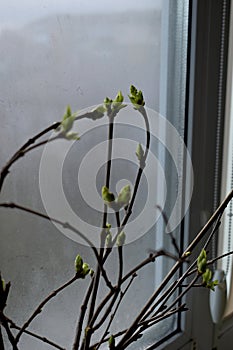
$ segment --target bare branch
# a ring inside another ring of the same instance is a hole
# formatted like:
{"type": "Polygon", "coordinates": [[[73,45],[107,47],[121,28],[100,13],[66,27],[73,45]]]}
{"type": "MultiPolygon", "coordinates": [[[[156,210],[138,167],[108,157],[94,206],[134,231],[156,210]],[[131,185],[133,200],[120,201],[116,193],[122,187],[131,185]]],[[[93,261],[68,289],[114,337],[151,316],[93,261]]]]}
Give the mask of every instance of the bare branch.
{"type": "Polygon", "coordinates": [[[29,318],[24,324],[21,328],[17,335],[15,339],[15,340],[17,344],[21,336],[26,329],[37,315],[38,315],[42,312],[42,308],[53,298],[60,292],[66,288],[74,282],[79,278],[78,275],[73,276],[71,279],[61,286],[48,295],[39,305],[32,314],[29,318]]]}
{"type": "Polygon", "coordinates": [[[81,307],[81,311],[77,327],[75,339],[73,346],[73,350],[78,350],[80,339],[82,332],[82,328],[85,315],[87,308],[88,302],[90,301],[90,297],[93,287],[94,282],[94,278],[92,278],[91,282],[86,294],[85,298],[81,307]]]}
{"type": "MultiPolygon", "coordinates": [[[[33,332],[26,330],[25,329],[23,333],[24,333],[39,340],[48,344],[55,348],[59,349],[60,350],[67,350],[54,342],[45,337],[39,335],[33,332]]],[[[19,330],[22,328],[20,327],[13,322],[12,320],[7,317],[7,321],[10,325],[11,328],[19,330]]]]}
{"type": "Polygon", "coordinates": [[[91,240],[89,239],[72,225],[66,222],[50,217],[47,215],[27,207],[22,206],[12,202],[8,203],[0,203],[0,207],[10,208],[13,209],[15,208],[20,210],[37,216],[52,222],[54,222],[60,225],[65,228],[70,230],[79,235],[90,247],[93,251],[94,253],[105,281],[107,286],[111,289],[113,289],[112,285],[108,278],[103,266],[100,260],[98,252],[91,240]]]}

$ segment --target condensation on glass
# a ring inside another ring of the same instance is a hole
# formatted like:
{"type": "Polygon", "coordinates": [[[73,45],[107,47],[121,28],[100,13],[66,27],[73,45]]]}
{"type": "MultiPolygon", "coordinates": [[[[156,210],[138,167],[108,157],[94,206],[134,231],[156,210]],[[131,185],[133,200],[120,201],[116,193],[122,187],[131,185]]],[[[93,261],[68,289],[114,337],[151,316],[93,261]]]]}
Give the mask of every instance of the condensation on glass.
{"type": "MultiPolygon", "coordinates": [[[[148,0],[137,2],[129,0],[115,2],[70,0],[50,1],[10,1],[0,3],[0,104],[1,122],[0,135],[1,143],[0,166],[29,138],[53,122],[61,119],[68,103],[74,111],[102,103],[105,96],[114,97],[120,88],[126,97],[131,83],[143,91],[147,106],[162,113],[177,129],[182,137],[184,133],[184,116],[188,18],[188,2],[176,0],[148,0]]],[[[30,314],[32,310],[46,295],[72,276],[75,256],[80,253],[85,261],[94,264],[94,258],[89,248],[71,240],[61,234],[53,224],[21,212],[1,209],[0,269],[6,281],[13,282],[6,312],[21,325],[30,314]]],[[[46,306],[45,311],[33,321],[30,329],[51,339],[71,349],[78,314],[87,285],[86,281],[80,281],[71,286],[46,306]]],[[[43,148],[30,153],[15,164],[6,180],[1,196],[1,201],[13,201],[44,212],[39,185],[39,168],[43,148]]],[[[88,150],[100,142],[102,137],[106,139],[106,130],[101,126],[92,134],[87,134],[70,152],[64,162],[63,177],[64,191],[74,210],[82,212],[84,220],[92,220],[77,188],[79,167],[88,150]]],[[[161,259],[155,267],[151,265],[140,272],[122,307],[123,311],[111,331],[127,326],[132,318],[143,305],[170,266],[170,262],[161,259]]],[[[163,224],[161,219],[139,239],[125,247],[125,271],[147,256],[149,250],[164,247],[171,248],[169,238],[162,232],[163,224]]],[[[167,173],[169,194],[167,210],[174,204],[177,178],[172,176],[175,170],[164,150],[155,143],[158,160],[167,173]]],[[[113,165],[116,172],[111,184],[117,188],[126,181],[134,183],[136,163],[125,165],[124,159],[117,159],[113,165]]],[[[175,316],[147,334],[138,344],[138,348],[143,349],[175,329],[177,324],[175,316]]],[[[22,349],[44,350],[50,347],[24,335],[20,343],[22,349]]],[[[120,125],[117,130],[119,137],[142,140],[141,132],[132,126],[127,129],[120,125]]],[[[147,199],[147,181],[143,177],[140,204],[135,210],[140,210],[147,199]]],[[[100,167],[96,176],[98,190],[103,180],[104,168],[100,167]]],[[[109,268],[109,274],[116,275],[116,260],[109,268]]],[[[179,229],[175,232],[179,241],[179,229]]],[[[153,205],[159,204],[155,198],[153,205]]]]}

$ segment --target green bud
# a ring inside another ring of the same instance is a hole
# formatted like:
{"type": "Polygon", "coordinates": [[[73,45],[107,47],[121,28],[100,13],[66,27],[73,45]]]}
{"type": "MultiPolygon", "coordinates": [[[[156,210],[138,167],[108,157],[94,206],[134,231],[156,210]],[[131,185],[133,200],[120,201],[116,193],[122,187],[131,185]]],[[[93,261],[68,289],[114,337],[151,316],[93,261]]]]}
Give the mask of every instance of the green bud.
{"type": "Polygon", "coordinates": [[[111,229],[111,224],[110,223],[106,223],[106,227],[108,230],[111,229]]]}
{"type": "Polygon", "coordinates": [[[124,99],[124,98],[121,91],[119,91],[114,101],[115,102],[122,103],[124,99]]]}
{"type": "Polygon", "coordinates": [[[212,275],[212,274],[211,270],[207,268],[206,270],[202,275],[203,283],[207,284],[211,281],[212,275]]]}
{"type": "Polygon", "coordinates": [[[75,121],[77,113],[76,114],[72,114],[70,105],[69,107],[68,105],[67,108],[60,125],[57,130],[57,131],[61,131],[61,132],[63,136],[64,137],[69,140],[79,140],[79,137],[77,133],[71,132],[69,131],[72,129],[74,121],[75,121]]]}
{"type": "Polygon", "coordinates": [[[124,232],[125,231],[121,231],[119,235],[117,236],[117,240],[116,242],[117,246],[123,246],[125,242],[126,238],[126,236],[124,232]]]}
{"type": "Polygon", "coordinates": [[[198,257],[198,262],[202,260],[202,259],[206,259],[207,257],[207,255],[205,249],[202,249],[198,257]]]}
{"type": "Polygon", "coordinates": [[[76,273],[81,273],[83,269],[83,261],[80,255],[77,255],[75,259],[75,267],[76,273]]]}
{"type": "Polygon", "coordinates": [[[144,155],[144,152],[142,147],[140,143],[139,143],[136,150],[136,155],[139,161],[141,161],[144,155]]]}
{"type": "Polygon", "coordinates": [[[65,134],[65,138],[69,140],[79,140],[80,138],[78,135],[78,133],[73,132],[69,132],[65,134]]]}
{"type": "Polygon", "coordinates": [[[130,87],[130,91],[131,95],[135,97],[137,93],[137,91],[136,86],[135,88],[132,84],[130,87]]]}
{"type": "Polygon", "coordinates": [[[205,250],[203,248],[202,250],[198,257],[197,262],[198,272],[202,274],[203,273],[206,271],[207,259],[207,255],[205,250]]]}
{"type": "Polygon", "coordinates": [[[87,277],[85,276],[88,275],[90,271],[90,267],[89,266],[87,263],[83,263],[82,268],[81,277],[83,278],[87,277]]]}
{"type": "Polygon", "coordinates": [[[191,255],[191,251],[188,251],[184,253],[184,256],[187,257],[191,255]]]}
{"type": "Polygon", "coordinates": [[[107,97],[104,99],[104,104],[110,104],[114,101],[113,100],[107,97]]]}
{"type": "Polygon", "coordinates": [[[63,117],[63,120],[68,119],[72,116],[71,108],[69,104],[66,109],[66,111],[63,117]]]}
{"type": "Polygon", "coordinates": [[[112,233],[111,235],[110,231],[106,237],[105,243],[106,247],[107,248],[111,248],[112,246],[112,233]]]}
{"type": "Polygon", "coordinates": [[[143,96],[142,91],[140,90],[137,95],[136,102],[139,106],[140,105],[144,106],[145,104],[143,96]]]}
{"type": "Polygon", "coordinates": [[[134,105],[135,109],[139,109],[140,107],[145,105],[145,100],[144,102],[143,94],[141,90],[137,91],[137,90],[132,84],[130,88],[130,93],[129,98],[132,104],[134,105]]]}
{"type": "Polygon", "coordinates": [[[128,205],[131,198],[131,190],[130,185],[127,185],[123,187],[120,192],[116,201],[117,203],[120,207],[125,206],[127,206],[128,205]]]}
{"type": "Polygon", "coordinates": [[[110,192],[108,188],[105,186],[103,186],[102,189],[102,198],[106,203],[110,203],[114,201],[115,199],[115,198],[114,194],[110,192]]]}
{"type": "Polygon", "coordinates": [[[113,335],[111,335],[108,341],[109,347],[109,349],[115,349],[115,339],[113,335]]]}
{"type": "Polygon", "coordinates": [[[206,266],[207,264],[206,259],[202,259],[198,264],[198,272],[202,274],[203,273],[206,271],[206,266]]]}
{"type": "Polygon", "coordinates": [[[121,105],[124,99],[123,95],[122,95],[121,91],[119,91],[115,99],[114,99],[112,103],[112,107],[117,110],[118,109],[119,111],[119,108],[121,105]]]}
{"type": "Polygon", "coordinates": [[[73,126],[74,119],[72,117],[62,120],[61,124],[62,130],[65,134],[66,133],[71,130],[71,129],[73,126]]]}
{"type": "Polygon", "coordinates": [[[71,130],[71,129],[73,125],[73,123],[75,119],[75,115],[72,115],[71,109],[72,108],[68,105],[65,113],[62,120],[61,125],[62,131],[66,133],[71,130]]]}

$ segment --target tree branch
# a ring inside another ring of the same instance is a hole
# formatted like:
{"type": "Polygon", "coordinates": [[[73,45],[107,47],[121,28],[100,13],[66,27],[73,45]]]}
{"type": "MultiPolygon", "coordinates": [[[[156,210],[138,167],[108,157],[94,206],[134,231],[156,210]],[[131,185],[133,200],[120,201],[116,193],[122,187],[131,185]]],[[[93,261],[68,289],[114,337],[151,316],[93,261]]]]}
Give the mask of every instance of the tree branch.
{"type": "Polygon", "coordinates": [[[12,347],[13,350],[19,350],[17,346],[16,340],[12,333],[10,329],[6,318],[3,312],[1,310],[0,312],[0,324],[2,325],[6,332],[10,343],[11,343],[12,347]]]}
{"type": "MultiPolygon", "coordinates": [[[[60,350],[66,350],[66,349],[57,344],[45,337],[39,335],[33,332],[26,330],[25,329],[23,333],[24,333],[39,340],[48,344],[55,348],[59,349],[60,350]]],[[[10,325],[11,328],[19,330],[22,328],[20,327],[13,322],[12,320],[7,317],[7,321],[10,325]]]]}
{"type": "Polygon", "coordinates": [[[233,189],[216,210],[206,224],[199,232],[183,253],[180,260],[174,265],[165,277],[159,286],[152,295],[147,302],[122,338],[117,346],[119,350],[123,345],[133,334],[137,328],[137,326],[144,315],[157,298],[173,276],[183,263],[183,259],[186,258],[187,252],[193,251],[193,250],[205,235],[209,229],[218,217],[221,212],[226,208],[233,196],[233,189]]]}
{"type": "Polygon", "coordinates": [[[55,122],[39,133],[37,134],[33,137],[28,140],[23,146],[18,149],[2,169],[1,171],[0,178],[0,193],[5,179],[9,172],[10,167],[20,158],[25,155],[25,150],[31,145],[35,143],[41,137],[49,132],[58,128],[60,124],[60,122],[55,122]]]}
{"type": "Polygon", "coordinates": [[[102,274],[107,286],[111,289],[113,289],[112,285],[108,278],[103,266],[100,260],[98,252],[91,240],[90,240],[83,234],[75,228],[75,227],[68,223],[48,216],[48,215],[42,213],[34,210],[30,208],[19,205],[13,202],[8,202],[10,203],[0,203],[0,207],[15,209],[19,209],[20,210],[37,216],[52,222],[54,222],[58,224],[64,228],[68,229],[79,235],[90,247],[93,251],[94,253],[100,268],[102,272],[102,274]]]}
{"type": "Polygon", "coordinates": [[[100,349],[99,348],[103,342],[105,338],[108,333],[108,331],[114,319],[118,309],[125,295],[129,289],[133,281],[137,275],[136,274],[132,275],[130,280],[127,286],[124,291],[120,293],[120,297],[118,302],[113,313],[110,317],[110,319],[105,331],[103,334],[101,339],[99,343],[96,347],[96,350],[100,349]]]}
{"type": "Polygon", "coordinates": [[[21,328],[17,335],[15,339],[15,340],[17,344],[19,340],[24,331],[25,331],[36,316],[42,312],[42,308],[53,298],[60,292],[77,280],[79,278],[78,275],[73,276],[71,279],[61,286],[48,295],[39,305],[32,314],[29,318],[24,324],[21,328]]]}
{"type": "Polygon", "coordinates": [[[93,287],[94,282],[94,278],[92,278],[91,282],[86,294],[85,298],[81,307],[81,311],[77,327],[75,339],[73,346],[73,350],[78,350],[80,339],[82,332],[82,328],[85,315],[90,297],[93,287]]]}

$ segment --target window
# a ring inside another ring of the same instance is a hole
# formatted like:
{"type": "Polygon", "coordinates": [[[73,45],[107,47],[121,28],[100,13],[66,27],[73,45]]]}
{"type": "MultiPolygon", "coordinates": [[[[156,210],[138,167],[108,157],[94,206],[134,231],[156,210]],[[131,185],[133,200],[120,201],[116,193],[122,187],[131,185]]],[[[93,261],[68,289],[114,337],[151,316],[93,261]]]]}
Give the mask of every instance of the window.
{"type": "MultiPolygon", "coordinates": [[[[223,128],[221,121],[223,113],[225,70],[219,75],[220,63],[224,65],[227,50],[226,39],[229,2],[217,0],[147,0],[143,2],[128,1],[108,2],[103,0],[77,1],[69,0],[33,2],[9,0],[6,5],[1,3],[0,52],[1,91],[0,106],[3,126],[0,130],[1,141],[5,146],[1,153],[0,166],[28,138],[55,120],[60,120],[66,104],[71,104],[72,110],[83,109],[101,103],[105,96],[114,97],[120,88],[126,96],[129,85],[133,84],[143,90],[148,107],[161,113],[177,130],[186,143],[192,156],[195,179],[195,190],[189,215],[175,230],[176,238],[184,245],[195,234],[213,210],[219,199],[220,158],[216,160],[216,138],[220,154],[223,128]]],[[[10,316],[21,324],[30,313],[34,305],[69,276],[74,257],[79,253],[92,265],[94,261],[89,248],[62,234],[54,225],[16,211],[0,211],[2,225],[0,263],[3,275],[13,283],[8,309],[10,316]]],[[[160,343],[162,347],[179,349],[194,338],[198,345],[203,341],[203,324],[209,326],[205,333],[206,349],[210,347],[213,330],[208,310],[200,323],[197,310],[206,310],[208,297],[206,291],[194,292],[189,300],[191,310],[195,304],[194,316],[175,316],[150,332],[137,343],[141,349],[152,349],[160,343]],[[169,338],[170,343],[163,344],[169,338]]],[[[84,174],[93,175],[90,168],[80,175],[83,187],[72,190],[69,185],[76,180],[78,171],[92,148],[101,143],[105,134],[104,124],[100,121],[90,134],[90,124],[80,124],[79,132],[84,132],[79,147],[71,147],[65,159],[62,180],[64,193],[72,208],[86,222],[98,220],[94,212],[90,215],[87,211],[90,204],[83,197],[89,188],[84,174]],[[76,151],[80,152],[80,160],[73,161],[76,151]]],[[[49,209],[45,200],[46,190],[41,194],[38,184],[47,185],[47,189],[53,189],[53,179],[44,177],[38,171],[44,156],[42,149],[30,154],[15,165],[6,182],[1,196],[3,200],[13,200],[41,211],[49,209]]],[[[85,289],[74,287],[67,290],[48,306],[43,316],[34,320],[31,329],[70,347],[74,336],[73,331],[85,289]]],[[[170,214],[176,202],[178,181],[186,179],[188,189],[192,188],[191,172],[184,173],[183,154],[181,149],[177,153],[179,175],[173,176],[177,170],[167,149],[153,137],[152,149],[157,158],[157,163],[166,174],[167,192],[169,196],[164,204],[165,211],[170,214]]],[[[124,305],[125,317],[118,322],[127,326],[128,318],[136,311],[135,305],[140,308],[169,268],[170,264],[167,260],[161,260],[161,264],[149,267],[143,277],[139,275],[136,287],[130,293],[124,305]]],[[[164,224],[161,217],[145,234],[124,247],[128,268],[147,255],[148,248],[158,249],[165,246],[172,249],[169,237],[163,234],[164,224]]],[[[117,190],[127,181],[133,183],[135,164],[118,157],[114,165],[116,169],[123,169],[112,181],[117,190]]],[[[144,139],[140,128],[130,125],[126,134],[123,121],[118,123],[117,136],[137,142],[144,139]]],[[[148,191],[147,179],[164,194],[165,187],[154,180],[154,169],[152,165],[142,183],[148,191]]],[[[24,349],[42,349],[41,344],[26,335],[20,343],[24,349]]],[[[104,166],[97,167],[96,194],[101,188],[104,166]]],[[[142,190],[140,206],[135,210],[141,211],[148,198],[142,190]]],[[[96,159],[91,154],[88,164],[96,159]]],[[[167,128],[163,136],[168,138],[167,128]]],[[[55,206],[60,209],[58,199],[55,206]]],[[[110,272],[114,275],[114,264],[110,272]]],[[[186,192],[181,193],[182,201],[186,192]]],[[[178,210],[180,218],[184,214],[178,210]]]]}
{"type": "MultiPolygon", "coordinates": [[[[110,4],[106,1],[69,1],[56,2],[46,1],[39,3],[35,1],[17,3],[13,0],[1,5],[1,30],[0,34],[1,48],[0,59],[1,81],[1,110],[3,127],[0,140],[6,145],[1,153],[1,164],[29,137],[61,117],[66,105],[70,103],[72,110],[85,108],[102,102],[105,96],[114,97],[119,88],[126,94],[131,83],[143,90],[148,107],[161,112],[177,128],[180,135],[184,135],[184,121],[189,1],[175,1],[147,0],[142,3],[128,0],[110,4]]],[[[4,276],[14,282],[8,307],[9,312],[20,324],[45,294],[66,279],[77,253],[81,253],[85,260],[93,263],[89,248],[71,240],[50,224],[18,212],[1,212],[2,229],[1,244],[1,269],[4,276]]],[[[94,210],[90,211],[90,203],[84,198],[90,187],[91,175],[95,169],[85,167],[84,157],[88,158],[89,151],[105,137],[105,127],[100,122],[92,131],[86,129],[78,148],[72,146],[65,160],[62,176],[63,189],[71,207],[87,225],[99,219],[94,210]],[[70,183],[76,181],[77,171],[82,166],[89,175],[79,172],[79,180],[83,187],[74,191],[70,187],[70,183]],[[77,150],[80,154],[80,160],[72,161],[77,150]]],[[[46,195],[55,182],[56,172],[43,178],[43,159],[42,150],[37,150],[16,164],[4,187],[3,197],[43,211],[43,205],[49,211],[46,195]],[[43,192],[46,181],[48,186],[43,192]]],[[[70,288],[48,307],[43,317],[35,320],[31,329],[69,346],[73,338],[73,328],[85,289],[77,292],[76,288],[70,288]]],[[[143,277],[139,275],[137,286],[138,293],[131,291],[124,308],[130,317],[142,306],[170,265],[165,261],[158,267],[149,267],[143,277]]],[[[171,244],[169,239],[162,234],[163,224],[161,220],[147,232],[125,248],[126,256],[130,257],[126,263],[130,267],[147,255],[149,249],[171,244]]],[[[135,164],[128,164],[124,171],[124,159],[116,159],[113,165],[116,169],[123,168],[122,172],[112,181],[116,190],[126,179],[133,184],[135,173],[135,164]]],[[[161,168],[166,167],[168,174],[174,170],[174,166],[161,145],[153,138],[152,145],[161,168]]],[[[156,341],[179,329],[179,318],[175,317],[156,330],[156,341]]],[[[116,130],[118,137],[131,138],[135,145],[143,136],[139,128],[129,126],[126,134],[121,123],[116,130]]],[[[171,212],[176,200],[176,194],[170,177],[167,182],[170,195],[166,211],[171,212]]],[[[41,344],[32,338],[25,336],[20,344],[25,348],[41,349],[41,344]]],[[[143,341],[142,348],[155,342],[155,335],[149,332],[143,341]]],[[[103,181],[103,167],[97,165],[97,188],[103,181]]],[[[141,190],[140,195],[141,203],[135,210],[140,212],[148,199],[141,190]]],[[[154,167],[150,166],[147,178],[155,188],[154,167]]],[[[65,208],[58,207],[60,201],[55,199],[53,209],[57,208],[61,215],[65,208]]],[[[122,325],[127,326],[128,317],[123,317],[120,321],[122,325]]],[[[54,187],[48,197],[58,194],[54,187]]],[[[91,127],[85,124],[80,123],[80,128],[91,127]]],[[[179,227],[176,232],[179,241],[180,231],[179,227]]],[[[89,164],[96,159],[90,156],[89,164]]],[[[144,187],[149,186],[144,177],[144,187]]],[[[154,204],[160,204],[159,196],[154,204]]],[[[182,163],[179,165],[182,177],[182,163]]]]}

